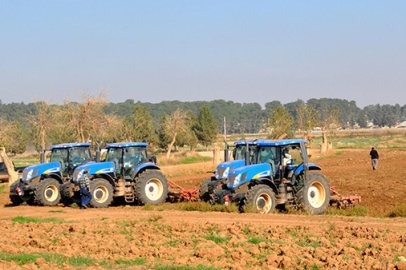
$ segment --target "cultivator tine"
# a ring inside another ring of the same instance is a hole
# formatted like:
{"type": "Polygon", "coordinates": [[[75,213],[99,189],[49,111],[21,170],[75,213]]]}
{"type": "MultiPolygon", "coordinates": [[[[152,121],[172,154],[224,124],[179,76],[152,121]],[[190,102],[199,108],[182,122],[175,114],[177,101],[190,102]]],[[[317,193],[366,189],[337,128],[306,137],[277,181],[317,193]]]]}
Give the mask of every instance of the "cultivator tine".
{"type": "Polygon", "coordinates": [[[199,193],[197,189],[196,190],[190,189],[185,189],[180,186],[172,181],[168,180],[169,189],[168,196],[169,200],[172,202],[193,201],[199,201],[199,193]]]}
{"type": "Polygon", "coordinates": [[[339,194],[335,187],[331,187],[331,198],[330,203],[331,205],[335,205],[339,208],[349,208],[353,207],[357,204],[361,202],[361,196],[355,195],[343,195],[339,194]]]}

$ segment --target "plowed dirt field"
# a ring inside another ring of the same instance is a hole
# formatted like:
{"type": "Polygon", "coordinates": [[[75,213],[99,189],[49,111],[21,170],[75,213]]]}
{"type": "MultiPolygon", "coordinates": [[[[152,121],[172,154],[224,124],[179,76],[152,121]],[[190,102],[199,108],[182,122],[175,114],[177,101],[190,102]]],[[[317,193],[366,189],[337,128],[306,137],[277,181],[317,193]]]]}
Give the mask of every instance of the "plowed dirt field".
{"type": "MultiPolygon", "coordinates": [[[[2,193],[0,199],[1,206],[0,263],[0,269],[200,269],[395,269],[406,269],[406,262],[402,262],[402,256],[406,257],[406,227],[405,218],[384,218],[397,205],[406,203],[404,188],[406,183],[406,150],[381,150],[378,171],[372,171],[368,151],[342,151],[341,155],[316,161],[332,185],[343,194],[360,194],[363,200],[361,205],[369,209],[369,217],[317,216],[290,214],[272,214],[268,215],[206,212],[186,212],[157,209],[148,211],[141,207],[133,206],[121,206],[104,209],[92,209],[82,210],[64,207],[51,208],[35,206],[8,207],[8,194],[2,193]]],[[[171,179],[188,188],[195,188],[206,175],[198,175],[171,179]]]]}

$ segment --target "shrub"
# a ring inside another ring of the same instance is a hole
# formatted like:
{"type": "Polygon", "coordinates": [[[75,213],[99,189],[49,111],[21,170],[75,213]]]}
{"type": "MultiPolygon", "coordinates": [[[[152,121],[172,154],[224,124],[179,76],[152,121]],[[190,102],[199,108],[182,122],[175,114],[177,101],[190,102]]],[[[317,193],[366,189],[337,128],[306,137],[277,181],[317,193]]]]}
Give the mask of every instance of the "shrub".
{"type": "Polygon", "coordinates": [[[389,215],[387,216],[392,217],[406,217],[406,205],[402,204],[397,206],[389,213],[389,215]]]}

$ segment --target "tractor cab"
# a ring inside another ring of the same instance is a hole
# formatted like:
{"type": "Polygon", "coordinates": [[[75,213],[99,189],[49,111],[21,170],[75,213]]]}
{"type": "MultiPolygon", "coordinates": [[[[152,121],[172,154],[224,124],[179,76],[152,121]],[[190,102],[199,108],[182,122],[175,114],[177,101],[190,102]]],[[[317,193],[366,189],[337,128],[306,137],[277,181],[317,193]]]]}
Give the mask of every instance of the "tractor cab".
{"type": "Polygon", "coordinates": [[[141,164],[151,161],[146,157],[148,157],[146,147],[149,145],[146,143],[133,143],[119,144],[113,143],[115,144],[108,144],[106,162],[113,162],[116,175],[117,178],[129,179],[129,180],[133,178],[133,174],[139,164],[141,164]]]}
{"type": "Polygon", "coordinates": [[[92,160],[92,157],[90,152],[89,143],[83,143],[79,144],[68,144],[56,145],[52,146],[51,154],[50,159],[50,163],[55,162],[60,162],[60,172],[63,177],[68,177],[72,175],[76,167],[81,165],[92,160]]]}

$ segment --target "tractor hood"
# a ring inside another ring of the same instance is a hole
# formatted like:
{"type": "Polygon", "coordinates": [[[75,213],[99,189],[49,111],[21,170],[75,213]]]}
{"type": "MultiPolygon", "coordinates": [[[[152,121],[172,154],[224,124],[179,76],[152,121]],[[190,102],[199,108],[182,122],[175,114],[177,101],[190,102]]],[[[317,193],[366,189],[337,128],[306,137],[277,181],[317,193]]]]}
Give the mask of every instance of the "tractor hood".
{"type": "Polygon", "coordinates": [[[97,163],[93,162],[89,162],[76,168],[73,175],[73,182],[77,182],[80,177],[82,177],[83,174],[85,170],[88,170],[88,177],[89,177],[94,174],[101,174],[114,173],[115,171],[114,163],[112,162],[103,162],[97,163]]]}
{"type": "Polygon", "coordinates": [[[260,164],[245,166],[235,169],[231,171],[228,178],[227,183],[228,188],[232,189],[236,188],[240,185],[245,183],[253,179],[255,179],[272,175],[272,172],[271,167],[269,163],[264,163],[260,164]]]}
{"type": "Polygon", "coordinates": [[[61,171],[61,166],[59,162],[53,162],[51,163],[43,163],[27,167],[23,170],[22,181],[25,182],[29,181],[34,178],[41,175],[45,174],[56,173],[60,173],[61,171]]]}
{"type": "Polygon", "coordinates": [[[239,168],[245,165],[245,160],[234,160],[230,161],[224,162],[218,165],[216,169],[216,174],[215,176],[217,180],[227,179],[229,172],[237,168],[239,168]]]}

